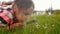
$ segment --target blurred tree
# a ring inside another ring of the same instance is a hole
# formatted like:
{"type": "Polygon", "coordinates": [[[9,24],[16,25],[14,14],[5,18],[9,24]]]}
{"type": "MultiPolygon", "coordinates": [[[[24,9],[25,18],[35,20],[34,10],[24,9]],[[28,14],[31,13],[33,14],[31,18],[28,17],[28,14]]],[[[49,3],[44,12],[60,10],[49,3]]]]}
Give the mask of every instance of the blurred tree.
{"type": "Polygon", "coordinates": [[[60,14],[60,10],[52,10],[55,12],[52,14],[59,15],[60,14]]]}

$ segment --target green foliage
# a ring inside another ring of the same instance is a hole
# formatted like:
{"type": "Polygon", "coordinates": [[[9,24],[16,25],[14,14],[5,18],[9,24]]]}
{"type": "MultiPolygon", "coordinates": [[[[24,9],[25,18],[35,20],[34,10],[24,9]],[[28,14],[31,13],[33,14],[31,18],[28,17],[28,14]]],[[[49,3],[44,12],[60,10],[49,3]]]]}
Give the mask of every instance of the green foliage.
{"type": "Polygon", "coordinates": [[[59,15],[60,14],[60,10],[52,10],[55,12],[52,14],[59,15]]]}
{"type": "MultiPolygon", "coordinates": [[[[60,10],[52,10],[52,12],[51,13],[56,15],[60,15],[60,10]]],[[[46,14],[48,14],[48,11],[46,9],[46,14]]]]}
{"type": "Polygon", "coordinates": [[[0,34],[60,34],[60,15],[40,15],[36,16],[33,16],[28,20],[35,19],[38,21],[36,23],[28,24],[24,23],[24,24],[23,28],[17,27],[13,30],[9,31],[5,30],[4,28],[0,30],[0,34]],[[36,25],[39,25],[39,28],[36,27],[36,25]]]}

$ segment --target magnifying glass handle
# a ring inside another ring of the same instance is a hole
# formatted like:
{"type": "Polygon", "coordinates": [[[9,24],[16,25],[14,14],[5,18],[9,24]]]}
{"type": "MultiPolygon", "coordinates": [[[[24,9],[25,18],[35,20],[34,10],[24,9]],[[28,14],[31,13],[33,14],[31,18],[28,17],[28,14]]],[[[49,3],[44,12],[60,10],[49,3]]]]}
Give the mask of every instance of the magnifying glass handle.
{"type": "Polygon", "coordinates": [[[36,23],[38,21],[36,20],[32,20],[28,22],[27,23],[27,24],[36,23]]]}

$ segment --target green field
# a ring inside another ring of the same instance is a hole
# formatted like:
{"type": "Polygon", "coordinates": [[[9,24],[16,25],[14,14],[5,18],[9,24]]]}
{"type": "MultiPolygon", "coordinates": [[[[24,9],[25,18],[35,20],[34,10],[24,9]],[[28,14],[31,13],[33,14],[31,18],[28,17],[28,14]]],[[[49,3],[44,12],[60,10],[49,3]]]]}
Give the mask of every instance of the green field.
{"type": "Polygon", "coordinates": [[[0,34],[60,34],[60,15],[37,15],[39,16],[34,16],[29,19],[29,20],[34,19],[38,20],[37,21],[36,23],[28,24],[24,23],[24,24],[23,28],[18,27],[20,28],[17,27],[13,30],[9,31],[5,30],[5,28],[0,29],[0,34]]]}

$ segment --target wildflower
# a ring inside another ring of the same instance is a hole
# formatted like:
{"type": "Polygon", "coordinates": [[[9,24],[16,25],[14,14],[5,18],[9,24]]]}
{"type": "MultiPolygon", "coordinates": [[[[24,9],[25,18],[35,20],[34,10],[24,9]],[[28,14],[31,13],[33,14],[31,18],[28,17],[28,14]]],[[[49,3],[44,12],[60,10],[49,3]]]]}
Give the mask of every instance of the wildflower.
{"type": "Polygon", "coordinates": [[[38,30],[40,27],[40,26],[37,22],[36,25],[35,25],[38,30]]]}

